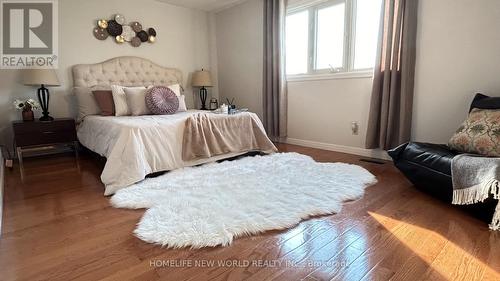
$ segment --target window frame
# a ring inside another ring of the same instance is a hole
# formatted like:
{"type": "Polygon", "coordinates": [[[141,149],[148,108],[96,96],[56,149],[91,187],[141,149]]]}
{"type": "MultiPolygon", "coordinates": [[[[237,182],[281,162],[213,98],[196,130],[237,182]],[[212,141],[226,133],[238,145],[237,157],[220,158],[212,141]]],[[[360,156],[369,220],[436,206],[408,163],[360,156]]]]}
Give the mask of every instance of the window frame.
{"type": "Polygon", "coordinates": [[[308,11],[309,20],[308,35],[308,62],[307,73],[295,74],[286,75],[288,81],[318,80],[331,79],[360,78],[369,77],[373,77],[373,67],[369,68],[357,69],[354,68],[355,59],[356,19],[356,11],[357,0],[318,0],[314,1],[300,1],[305,3],[299,3],[295,5],[291,5],[287,10],[286,16],[305,11],[308,11]],[[337,5],[345,2],[344,31],[344,44],[343,65],[341,68],[329,69],[316,69],[317,62],[318,16],[319,10],[337,5]]]}

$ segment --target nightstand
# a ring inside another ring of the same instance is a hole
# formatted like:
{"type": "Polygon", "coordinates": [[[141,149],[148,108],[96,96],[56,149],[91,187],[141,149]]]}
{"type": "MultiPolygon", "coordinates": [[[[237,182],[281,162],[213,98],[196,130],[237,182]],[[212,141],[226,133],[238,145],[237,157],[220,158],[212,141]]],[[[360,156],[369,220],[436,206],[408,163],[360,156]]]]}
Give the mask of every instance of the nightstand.
{"type": "Polygon", "coordinates": [[[21,177],[24,180],[23,153],[27,152],[38,151],[52,150],[59,146],[70,146],[74,149],[76,158],[78,159],[78,143],[76,131],[75,120],[73,119],[56,119],[49,122],[33,121],[29,122],[17,121],[13,121],[13,127],[15,139],[15,145],[20,167],[21,177]]]}

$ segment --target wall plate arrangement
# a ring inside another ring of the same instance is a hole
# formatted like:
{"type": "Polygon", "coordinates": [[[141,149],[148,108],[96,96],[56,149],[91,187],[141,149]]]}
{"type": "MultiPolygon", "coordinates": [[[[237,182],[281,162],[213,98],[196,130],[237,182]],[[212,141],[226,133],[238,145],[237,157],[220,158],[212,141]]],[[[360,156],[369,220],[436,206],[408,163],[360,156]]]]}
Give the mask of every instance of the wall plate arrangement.
{"type": "Polygon", "coordinates": [[[114,39],[116,43],[121,44],[125,42],[129,42],[133,47],[138,47],[144,42],[155,43],[157,34],[154,28],[143,29],[142,24],[136,21],[125,25],[126,20],[124,16],[120,14],[116,14],[113,19],[109,20],[101,19],[97,21],[97,26],[93,29],[93,33],[95,37],[99,40],[105,40],[110,36],[114,39]]]}

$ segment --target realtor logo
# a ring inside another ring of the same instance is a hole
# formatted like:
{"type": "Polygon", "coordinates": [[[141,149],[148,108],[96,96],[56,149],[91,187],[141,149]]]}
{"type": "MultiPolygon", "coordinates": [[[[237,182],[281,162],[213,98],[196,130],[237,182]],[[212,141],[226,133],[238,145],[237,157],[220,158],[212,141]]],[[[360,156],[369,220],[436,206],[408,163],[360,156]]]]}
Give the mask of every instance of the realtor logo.
{"type": "Polygon", "coordinates": [[[57,0],[0,0],[2,29],[1,27],[1,54],[0,67],[6,69],[47,68],[57,68],[57,33],[58,29],[57,14],[57,0]]]}

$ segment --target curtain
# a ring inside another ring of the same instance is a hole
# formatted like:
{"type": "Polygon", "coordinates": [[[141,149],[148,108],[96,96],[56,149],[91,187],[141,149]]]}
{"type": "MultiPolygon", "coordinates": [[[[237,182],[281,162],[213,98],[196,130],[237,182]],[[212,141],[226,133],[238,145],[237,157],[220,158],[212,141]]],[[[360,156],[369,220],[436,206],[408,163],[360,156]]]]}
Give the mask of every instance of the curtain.
{"type": "Polygon", "coordinates": [[[287,135],[287,95],[285,65],[285,43],[285,29],[286,7],[286,0],[264,0],[264,40],[263,85],[263,118],[265,128],[267,133],[271,139],[276,142],[282,141],[287,135]]]}
{"type": "Polygon", "coordinates": [[[366,147],[371,149],[380,148],[386,150],[410,140],[411,132],[413,97],[416,50],[416,41],[418,6],[418,0],[385,0],[382,17],[373,84],[366,142],[366,147]]]}

